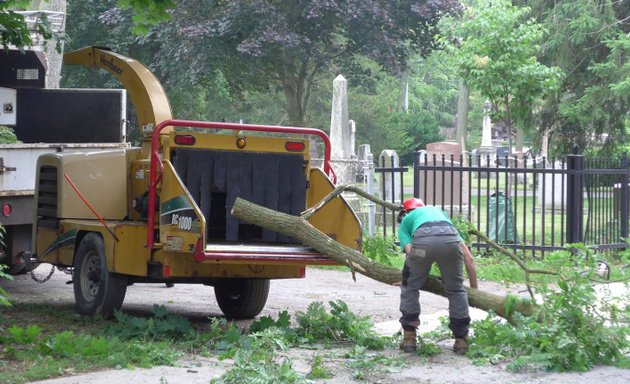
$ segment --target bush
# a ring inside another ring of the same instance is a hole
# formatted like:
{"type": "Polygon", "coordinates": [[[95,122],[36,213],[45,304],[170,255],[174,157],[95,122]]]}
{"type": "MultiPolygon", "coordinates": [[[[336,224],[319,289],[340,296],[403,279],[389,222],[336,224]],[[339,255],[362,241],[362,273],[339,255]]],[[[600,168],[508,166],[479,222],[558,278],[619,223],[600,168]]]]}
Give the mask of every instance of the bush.
{"type": "Polygon", "coordinates": [[[0,125],[0,144],[12,144],[21,143],[17,138],[14,132],[11,128],[4,126],[0,125]]]}

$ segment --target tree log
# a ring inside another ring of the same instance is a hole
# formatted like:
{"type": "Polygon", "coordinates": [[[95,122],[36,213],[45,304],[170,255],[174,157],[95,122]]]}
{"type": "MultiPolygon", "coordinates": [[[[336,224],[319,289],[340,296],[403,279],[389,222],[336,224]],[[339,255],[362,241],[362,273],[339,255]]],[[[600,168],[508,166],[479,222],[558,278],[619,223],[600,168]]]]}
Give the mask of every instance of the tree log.
{"type": "MultiPolygon", "coordinates": [[[[358,272],[370,278],[389,285],[399,284],[403,278],[400,270],[382,265],[364,256],[359,252],[335,241],[314,227],[307,221],[300,217],[281,213],[255,204],[241,198],[237,198],[232,209],[231,214],[236,217],[250,223],[291,237],[341,264],[348,266],[353,273],[358,272]]],[[[532,315],[534,308],[530,300],[498,295],[476,289],[468,288],[468,294],[469,304],[474,307],[493,312],[513,323],[512,315],[514,311],[527,315],[532,315]],[[510,299],[510,311],[506,311],[506,303],[510,299]]],[[[422,290],[446,297],[444,287],[439,278],[430,275],[422,290]]]]}

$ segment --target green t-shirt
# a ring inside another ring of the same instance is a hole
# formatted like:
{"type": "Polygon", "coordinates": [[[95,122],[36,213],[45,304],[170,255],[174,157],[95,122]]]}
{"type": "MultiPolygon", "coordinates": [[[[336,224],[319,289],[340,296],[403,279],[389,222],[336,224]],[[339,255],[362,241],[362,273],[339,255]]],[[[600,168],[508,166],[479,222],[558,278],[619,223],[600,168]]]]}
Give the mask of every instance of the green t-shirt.
{"type": "Polygon", "coordinates": [[[434,206],[425,206],[423,207],[414,209],[404,217],[398,229],[398,235],[401,248],[404,252],[404,247],[411,242],[415,231],[422,225],[428,222],[439,222],[441,221],[446,222],[452,225],[452,222],[443,210],[434,206]]]}

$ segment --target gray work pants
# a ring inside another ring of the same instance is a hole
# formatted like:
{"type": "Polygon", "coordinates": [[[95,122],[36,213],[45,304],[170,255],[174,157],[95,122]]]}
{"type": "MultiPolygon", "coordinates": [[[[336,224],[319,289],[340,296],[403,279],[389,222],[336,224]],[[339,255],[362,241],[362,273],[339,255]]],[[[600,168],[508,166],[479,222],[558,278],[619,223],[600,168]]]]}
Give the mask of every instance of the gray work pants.
{"type": "Polygon", "coordinates": [[[402,314],[400,321],[405,329],[416,328],[420,325],[419,317],[420,313],[419,290],[425,283],[434,262],[438,264],[449,303],[450,326],[455,338],[462,338],[467,336],[470,321],[467,291],[463,283],[463,254],[459,244],[457,229],[447,223],[443,225],[420,226],[413,235],[411,252],[407,255],[403,271],[403,279],[401,287],[401,297],[400,310],[402,314]]]}

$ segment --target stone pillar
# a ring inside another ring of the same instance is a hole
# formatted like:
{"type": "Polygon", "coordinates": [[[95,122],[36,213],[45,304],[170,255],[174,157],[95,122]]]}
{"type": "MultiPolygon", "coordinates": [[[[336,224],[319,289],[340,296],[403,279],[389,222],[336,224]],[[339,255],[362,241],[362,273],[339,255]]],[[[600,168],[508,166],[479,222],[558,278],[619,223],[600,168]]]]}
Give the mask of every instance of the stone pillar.
{"type": "Polygon", "coordinates": [[[331,159],[349,159],[351,154],[350,147],[350,140],[347,94],[347,80],[340,74],[333,82],[333,95],[331,115],[330,135],[331,147],[331,159]]]}

